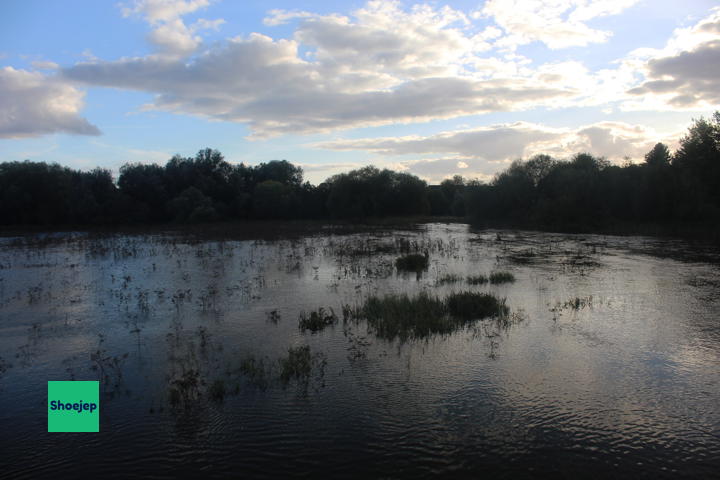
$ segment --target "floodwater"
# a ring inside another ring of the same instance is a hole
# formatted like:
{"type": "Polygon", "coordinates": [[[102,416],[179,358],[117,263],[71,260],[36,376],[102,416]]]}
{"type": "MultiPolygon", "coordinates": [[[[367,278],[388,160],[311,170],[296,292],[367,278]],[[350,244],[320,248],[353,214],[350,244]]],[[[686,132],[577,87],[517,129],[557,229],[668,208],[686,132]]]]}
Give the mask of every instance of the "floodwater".
{"type": "Polygon", "coordinates": [[[720,257],[713,249],[676,240],[509,231],[474,231],[464,224],[427,224],[415,228],[347,234],[320,233],[293,239],[235,241],[184,237],[176,234],[93,236],[82,233],[0,239],[0,478],[57,478],[92,475],[110,478],[198,476],[355,478],[498,477],[517,478],[547,476],[594,478],[718,478],[720,470],[720,257]],[[484,319],[448,335],[403,340],[378,338],[363,321],[343,321],[343,305],[360,305],[368,296],[424,292],[443,297],[454,291],[488,292],[505,299],[511,313],[506,319],[484,319]],[[47,433],[47,380],[101,380],[100,433],[47,433]],[[316,333],[299,330],[298,317],[320,308],[337,313],[338,323],[316,333]],[[421,274],[396,272],[394,259],[406,252],[429,253],[430,267],[421,274]],[[470,285],[463,278],[501,270],[514,274],[515,283],[470,285]],[[300,351],[311,348],[302,375],[282,375],[291,348],[300,351]],[[460,281],[442,281],[453,273],[460,281]]]}

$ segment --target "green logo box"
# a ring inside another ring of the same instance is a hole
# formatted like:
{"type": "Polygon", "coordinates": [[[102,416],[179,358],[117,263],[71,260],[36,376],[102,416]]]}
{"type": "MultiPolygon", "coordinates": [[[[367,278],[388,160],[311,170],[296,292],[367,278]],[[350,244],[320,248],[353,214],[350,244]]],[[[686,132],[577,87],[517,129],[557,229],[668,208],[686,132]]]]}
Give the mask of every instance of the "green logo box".
{"type": "Polygon", "coordinates": [[[99,381],[48,381],[48,432],[99,432],[99,381]]]}

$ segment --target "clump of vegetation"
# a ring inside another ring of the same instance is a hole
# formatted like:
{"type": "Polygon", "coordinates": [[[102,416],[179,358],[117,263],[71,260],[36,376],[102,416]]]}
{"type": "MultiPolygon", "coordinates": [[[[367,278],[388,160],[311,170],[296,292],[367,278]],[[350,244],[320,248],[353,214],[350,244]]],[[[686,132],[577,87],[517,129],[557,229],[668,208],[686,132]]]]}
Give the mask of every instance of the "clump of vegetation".
{"type": "Polygon", "coordinates": [[[373,296],[367,299],[363,305],[355,308],[345,307],[343,311],[352,319],[365,319],[378,337],[392,340],[396,338],[403,340],[410,338],[424,338],[434,334],[449,334],[472,321],[495,316],[505,315],[508,310],[503,301],[491,295],[472,292],[455,293],[442,300],[425,292],[412,297],[405,294],[380,297],[373,296]]]}
{"type": "Polygon", "coordinates": [[[577,311],[587,307],[592,307],[592,302],[593,296],[587,297],[577,297],[570,299],[563,304],[563,308],[570,309],[577,311]]]}
{"type": "Polygon", "coordinates": [[[258,359],[253,356],[249,356],[241,361],[239,369],[241,373],[245,375],[247,379],[251,384],[263,389],[267,388],[269,381],[269,375],[268,370],[263,359],[258,359]]]}
{"type": "Polygon", "coordinates": [[[373,296],[367,299],[363,306],[357,311],[355,316],[365,318],[374,330],[377,336],[390,339],[397,337],[408,338],[428,336],[433,333],[449,333],[453,329],[450,320],[446,314],[443,302],[423,292],[413,298],[406,295],[388,295],[384,297],[377,297],[373,296]]]}
{"type": "Polygon", "coordinates": [[[471,285],[477,285],[486,284],[488,281],[488,277],[484,275],[480,274],[481,275],[469,276],[466,279],[467,283],[471,285]]]}
{"type": "Polygon", "coordinates": [[[279,376],[282,383],[286,385],[294,379],[298,384],[307,386],[314,370],[319,368],[319,376],[323,376],[326,363],[325,357],[321,353],[313,354],[308,344],[303,346],[289,348],[287,357],[279,358],[280,374],[279,376]]]}
{"type": "Polygon", "coordinates": [[[183,372],[181,376],[171,382],[172,386],[169,391],[169,400],[172,407],[178,407],[182,405],[186,408],[190,407],[200,395],[199,387],[201,386],[200,371],[196,369],[190,369],[183,372]]]}
{"type": "Polygon", "coordinates": [[[224,399],[227,392],[224,380],[220,379],[216,379],[211,385],[209,389],[209,394],[211,399],[215,401],[222,402],[224,399]]]}
{"type": "Polygon", "coordinates": [[[411,254],[400,257],[396,259],[395,264],[399,271],[409,271],[418,272],[427,269],[429,264],[429,255],[427,250],[424,255],[416,254],[411,254]]]}
{"type": "Polygon", "coordinates": [[[329,326],[333,326],[338,322],[338,318],[331,307],[328,311],[321,307],[316,311],[312,311],[308,314],[302,312],[299,319],[299,327],[302,332],[308,330],[314,333],[318,332],[329,326]]]}
{"type": "Polygon", "coordinates": [[[515,278],[513,274],[503,271],[498,271],[496,272],[492,272],[489,277],[489,282],[495,285],[505,283],[510,283],[515,282],[515,278]]]}
{"type": "Polygon", "coordinates": [[[452,294],[446,299],[445,304],[448,311],[451,316],[467,320],[507,315],[508,311],[504,299],[500,300],[496,297],[490,294],[473,292],[461,292],[452,294]]]}
{"type": "Polygon", "coordinates": [[[571,298],[564,302],[557,301],[550,311],[555,314],[553,318],[555,320],[562,315],[562,310],[571,310],[577,312],[587,307],[592,308],[593,304],[593,299],[592,295],[587,297],[579,297],[571,298]]]}
{"type": "Polygon", "coordinates": [[[281,319],[281,316],[277,309],[273,309],[273,310],[267,313],[267,320],[272,323],[274,324],[278,324],[281,319]]]}
{"type": "Polygon", "coordinates": [[[8,363],[1,357],[0,358],[0,378],[10,367],[11,369],[12,365],[8,363]]]}
{"type": "Polygon", "coordinates": [[[462,277],[456,274],[447,274],[437,279],[437,285],[441,285],[455,283],[462,281],[462,277]]]}

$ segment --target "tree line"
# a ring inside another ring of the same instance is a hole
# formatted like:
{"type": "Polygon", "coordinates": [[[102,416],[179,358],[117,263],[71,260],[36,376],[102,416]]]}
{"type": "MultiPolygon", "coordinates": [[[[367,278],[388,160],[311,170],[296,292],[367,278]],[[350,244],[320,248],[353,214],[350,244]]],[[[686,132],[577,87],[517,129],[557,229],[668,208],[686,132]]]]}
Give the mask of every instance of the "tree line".
{"type": "Polygon", "coordinates": [[[571,230],[588,230],[622,222],[668,223],[717,222],[720,218],[720,111],[710,118],[695,120],[675,152],[660,142],[646,154],[642,164],[613,165],[604,158],[580,152],[567,160],[558,160],[546,155],[537,155],[525,161],[517,160],[488,183],[456,177],[431,186],[414,175],[369,166],[330,177],[317,187],[304,180],[302,169],[282,159],[253,166],[228,163],[218,150],[202,149],[193,157],[175,156],[164,165],[132,163],[122,166],[116,182],[108,169],[80,171],[58,165],[29,161],[0,163],[0,225],[94,225],[173,222],[188,223],[238,219],[362,219],[370,217],[425,215],[467,217],[479,223],[571,230]]]}

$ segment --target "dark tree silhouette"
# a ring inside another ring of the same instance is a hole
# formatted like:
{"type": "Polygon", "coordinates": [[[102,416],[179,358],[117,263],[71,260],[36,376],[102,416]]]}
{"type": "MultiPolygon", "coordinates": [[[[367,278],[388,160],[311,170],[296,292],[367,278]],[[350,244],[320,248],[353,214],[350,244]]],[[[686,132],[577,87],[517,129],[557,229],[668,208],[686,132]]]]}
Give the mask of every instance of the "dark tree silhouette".
{"type": "Polygon", "coordinates": [[[430,187],[416,176],[370,166],[336,175],[316,187],[303,181],[303,169],[282,159],[253,166],[228,163],[217,149],[203,148],[193,157],[174,156],[164,165],[132,163],[123,166],[116,184],[109,170],[99,169],[83,172],[52,164],[25,161],[0,163],[0,225],[42,225],[156,222],[206,222],[225,219],[270,219],[314,218],[361,219],[369,217],[419,215],[423,214],[465,216],[480,224],[495,224],[578,231],[598,229],[617,223],[633,224],[648,223],[717,225],[720,220],[720,111],[710,119],[695,119],[674,154],[660,142],[647,153],[642,164],[611,165],[606,159],[582,152],[565,161],[539,154],[526,161],[516,160],[487,184],[457,176],[430,187]]]}

